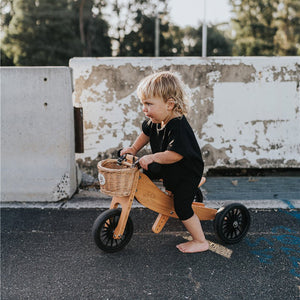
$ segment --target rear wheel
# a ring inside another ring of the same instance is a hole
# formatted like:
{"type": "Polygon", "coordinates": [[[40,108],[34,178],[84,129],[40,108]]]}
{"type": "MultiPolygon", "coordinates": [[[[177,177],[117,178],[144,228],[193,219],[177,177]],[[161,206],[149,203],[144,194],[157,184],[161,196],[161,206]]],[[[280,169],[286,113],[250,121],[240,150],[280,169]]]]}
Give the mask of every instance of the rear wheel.
{"type": "Polygon", "coordinates": [[[248,231],[250,226],[250,215],[248,209],[243,205],[238,203],[234,203],[227,206],[223,207],[219,209],[214,220],[214,229],[217,236],[221,241],[227,244],[234,244],[238,242],[244,238],[248,231]]]}
{"type": "Polygon", "coordinates": [[[133,222],[129,216],[123,235],[120,239],[114,239],[113,235],[116,228],[118,224],[120,218],[121,210],[117,209],[109,209],[98,216],[93,225],[92,232],[94,240],[97,246],[102,250],[106,252],[112,253],[123,249],[129,242],[132,236],[133,232],[133,222]]]}

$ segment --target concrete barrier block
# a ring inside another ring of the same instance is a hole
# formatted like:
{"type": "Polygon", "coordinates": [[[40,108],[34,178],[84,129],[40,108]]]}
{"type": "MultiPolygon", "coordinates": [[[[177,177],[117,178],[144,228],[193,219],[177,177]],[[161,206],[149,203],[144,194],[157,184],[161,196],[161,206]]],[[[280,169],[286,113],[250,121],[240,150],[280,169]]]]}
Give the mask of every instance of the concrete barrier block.
{"type": "Polygon", "coordinates": [[[1,202],[17,201],[32,202],[51,202],[69,198],[73,195],[77,188],[74,146],[74,121],[72,99],[72,83],[70,67],[10,67],[1,69],[1,181],[1,202]]]}

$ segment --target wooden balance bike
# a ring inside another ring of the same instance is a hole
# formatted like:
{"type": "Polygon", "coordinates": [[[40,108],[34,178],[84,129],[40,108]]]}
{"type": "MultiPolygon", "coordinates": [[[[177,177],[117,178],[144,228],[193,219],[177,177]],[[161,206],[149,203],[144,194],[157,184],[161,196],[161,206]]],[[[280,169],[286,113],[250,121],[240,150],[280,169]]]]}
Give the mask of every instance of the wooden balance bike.
{"type": "MultiPolygon", "coordinates": [[[[158,213],[158,215],[152,229],[153,233],[159,233],[163,228],[169,218],[178,218],[174,209],[172,193],[163,191],[144,174],[138,170],[138,160],[131,155],[126,154],[118,159],[106,159],[98,163],[99,179],[102,192],[113,197],[109,209],[100,214],[93,224],[92,232],[95,243],[102,250],[110,253],[118,251],[124,248],[129,242],[133,233],[133,223],[129,215],[134,198],[141,204],[149,209],[158,213]],[[121,210],[117,208],[121,204],[121,210]]],[[[214,230],[219,240],[226,244],[234,244],[242,240],[246,235],[250,225],[250,215],[248,210],[244,205],[237,203],[230,204],[219,209],[207,208],[202,202],[200,188],[196,196],[196,200],[201,202],[193,202],[192,206],[194,213],[198,216],[200,220],[214,220],[214,230]]],[[[154,172],[160,165],[154,163],[149,166],[149,170],[154,172]]],[[[205,178],[203,177],[199,186],[205,183],[205,178]]]]}

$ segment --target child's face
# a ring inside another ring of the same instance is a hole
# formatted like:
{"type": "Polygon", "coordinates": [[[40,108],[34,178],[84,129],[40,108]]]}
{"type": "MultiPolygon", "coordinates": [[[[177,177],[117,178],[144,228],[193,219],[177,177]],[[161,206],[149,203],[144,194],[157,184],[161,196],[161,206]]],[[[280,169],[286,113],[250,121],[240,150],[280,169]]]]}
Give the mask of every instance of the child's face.
{"type": "Polygon", "coordinates": [[[166,103],[162,98],[156,97],[144,100],[141,101],[143,105],[143,111],[146,116],[150,118],[153,123],[160,123],[165,122],[169,120],[173,110],[174,106],[174,102],[172,100],[168,100],[166,103]]]}

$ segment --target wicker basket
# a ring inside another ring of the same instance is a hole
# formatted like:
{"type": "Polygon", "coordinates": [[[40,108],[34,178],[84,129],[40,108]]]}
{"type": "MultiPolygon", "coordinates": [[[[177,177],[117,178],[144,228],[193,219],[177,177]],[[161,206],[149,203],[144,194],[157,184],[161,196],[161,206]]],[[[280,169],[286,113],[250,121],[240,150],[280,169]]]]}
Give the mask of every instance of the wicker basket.
{"type": "Polygon", "coordinates": [[[135,174],[139,170],[135,167],[131,167],[131,164],[126,164],[118,165],[116,159],[105,159],[107,160],[100,161],[97,166],[99,172],[98,177],[100,185],[101,191],[105,194],[112,196],[129,196],[131,191],[132,186],[135,174]]]}

